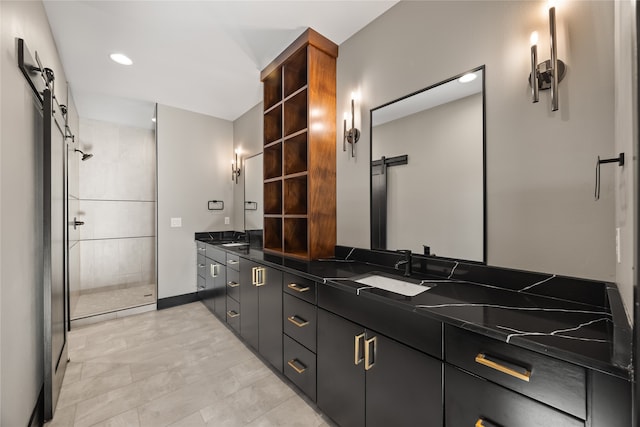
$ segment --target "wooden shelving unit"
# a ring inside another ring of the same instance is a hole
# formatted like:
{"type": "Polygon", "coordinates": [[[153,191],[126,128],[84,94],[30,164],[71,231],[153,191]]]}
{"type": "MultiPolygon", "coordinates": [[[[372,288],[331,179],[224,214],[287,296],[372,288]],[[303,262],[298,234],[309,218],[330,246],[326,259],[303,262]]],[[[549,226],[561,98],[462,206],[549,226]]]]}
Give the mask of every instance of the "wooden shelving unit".
{"type": "Polygon", "coordinates": [[[336,61],[338,50],[337,45],[309,28],[260,74],[264,87],[264,251],[305,259],[314,259],[333,256],[336,239],[336,61]]]}

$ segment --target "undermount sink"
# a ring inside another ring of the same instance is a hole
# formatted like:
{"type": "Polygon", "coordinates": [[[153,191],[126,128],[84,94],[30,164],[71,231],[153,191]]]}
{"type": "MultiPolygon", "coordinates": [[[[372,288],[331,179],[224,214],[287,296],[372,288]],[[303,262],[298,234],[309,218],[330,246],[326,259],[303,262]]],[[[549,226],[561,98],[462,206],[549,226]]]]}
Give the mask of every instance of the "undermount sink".
{"type": "Polygon", "coordinates": [[[231,247],[244,246],[249,244],[245,242],[234,242],[232,243],[226,243],[222,244],[222,246],[227,247],[231,247]]]}
{"type": "Polygon", "coordinates": [[[353,280],[358,283],[369,286],[385,290],[406,296],[413,297],[432,288],[431,287],[418,284],[403,280],[399,278],[393,278],[375,273],[371,273],[353,280]]]}

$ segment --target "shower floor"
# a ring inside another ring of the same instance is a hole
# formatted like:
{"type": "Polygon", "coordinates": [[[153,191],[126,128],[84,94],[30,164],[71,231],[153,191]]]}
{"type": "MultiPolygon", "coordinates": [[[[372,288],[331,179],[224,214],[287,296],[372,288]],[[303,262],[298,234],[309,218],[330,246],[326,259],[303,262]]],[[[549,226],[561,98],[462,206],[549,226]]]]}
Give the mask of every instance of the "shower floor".
{"type": "Polygon", "coordinates": [[[146,284],[144,285],[138,285],[125,288],[106,288],[103,290],[93,290],[90,292],[84,292],[79,295],[78,300],[71,314],[71,320],[117,311],[154,303],[156,302],[156,284],[146,284]]]}

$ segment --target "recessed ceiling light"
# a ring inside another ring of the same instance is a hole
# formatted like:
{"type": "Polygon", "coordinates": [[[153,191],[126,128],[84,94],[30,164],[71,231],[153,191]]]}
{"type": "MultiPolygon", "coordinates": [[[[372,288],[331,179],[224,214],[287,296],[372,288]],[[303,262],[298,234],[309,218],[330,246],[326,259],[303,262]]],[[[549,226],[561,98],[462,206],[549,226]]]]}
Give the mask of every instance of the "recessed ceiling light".
{"type": "Polygon", "coordinates": [[[130,58],[123,54],[119,53],[111,53],[110,58],[115,62],[124,65],[131,65],[134,63],[133,62],[130,58]]]}
{"type": "Polygon", "coordinates": [[[462,83],[467,83],[472,81],[476,79],[476,74],[472,73],[467,73],[458,79],[459,82],[462,83]]]}

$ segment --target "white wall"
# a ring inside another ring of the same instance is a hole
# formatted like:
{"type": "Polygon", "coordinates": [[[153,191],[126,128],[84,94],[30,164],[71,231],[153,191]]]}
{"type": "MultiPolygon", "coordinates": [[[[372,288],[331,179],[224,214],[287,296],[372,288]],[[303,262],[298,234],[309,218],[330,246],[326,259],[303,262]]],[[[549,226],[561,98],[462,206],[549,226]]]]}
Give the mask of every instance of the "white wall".
{"type": "Polygon", "coordinates": [[[342,116],[348,109],[351,91],[360,91],[361,99],[356,114],[362,133],[355,160],[342,153],[342,134],[338,134],[337,187],[338,244],[369,247],[369,109],[483,64],[486,68],[486,103],[488,238],[488,264],[597,279],[615,280],[613,168],[603,168],[601,200],[595,202],[593,195],[595,161],[598,155],[605,157],[614,154],[613,2],[562,2],[558,8],[559,57],[568,64],[567,74],[560,86],[560,111],[550,112],[549,91],[541,92],[540,103],[532,104],[527,80],[529,72],[529,34],[536,29],[540,34],[540,60],[548,59],[548,18],[542,1],[430,1],[426,2],[401,2],[341,45],[338,61],[337,87],[338,123],[342,128],[342,116]]]}
{"type": "Polygon", "coordinates": [[[231,180],[231,161],[233,153],[233,122],[158,104],[157,111],[157,131],[158,215],[157,223],[158,267],[158,299],[196,292],[196,247],[194,241],[194,232],[232,230],[235,226],[231,223],[234,203],[234,185],[231,180]],[[225,211],[207,211],[207,200],[224,200],[225,211]],[[182,218],[182,227],[176,228],[169,227],[171,218],[182,218]],[[224,217],[230,217],[230,224],[225,226],[224,217]]]}
{"type": "MultiPolygon", "coordinates": [[[[17,66],[16,37],[24,38],[33,55],[36,50],[44,64],[54,70],[56,78],[55,90],[59,99],[66,100],[66,80],[41,1],[1,1],[0,6],[0,85],[2,92],[0,103],[0,115],[2,123],[0,130],[0,236],[0,293],[0,426],[27,426],[43,383],[43,327],[42,252],[41,151],[41,120],[31,90],[17,66]]],[[[71,120],[72,132],[77,134],[77,117],[71,120]]]]}
{"type": "MultiPolygon", "coordinates": [[[[234,150],[239,149],[244,158],[250,157],[263,151],[263,103],[260,102],[233,122],[234,144],[234,150]]],[[[244,198],[245,174],[243,173],[239,177],[238,184],[234,186],[234,219],[235,229],[240,231],[244,229],[244,198]]]]}
{"type": "Polygon", "coordinates": [[[616,225],[620,230],[620,262],[616,264],[616,279],[623,298],[626,304],[628,317],[633,320],[632,310],[634,279],[634,270],[638,267],[635,263],[637,250],[637,214],[636,210],[638,189],[633,186],[637,182],[638,164],[636,147],[638,139],[637,60],[636,31],[636,1],[625,0],[615,2],[616,31],[615,36],[615,82],[615,148],[611,157],[615,157],[621,152],[625,153],[625,168],[614,167],[616,199],[616,225]]]}

